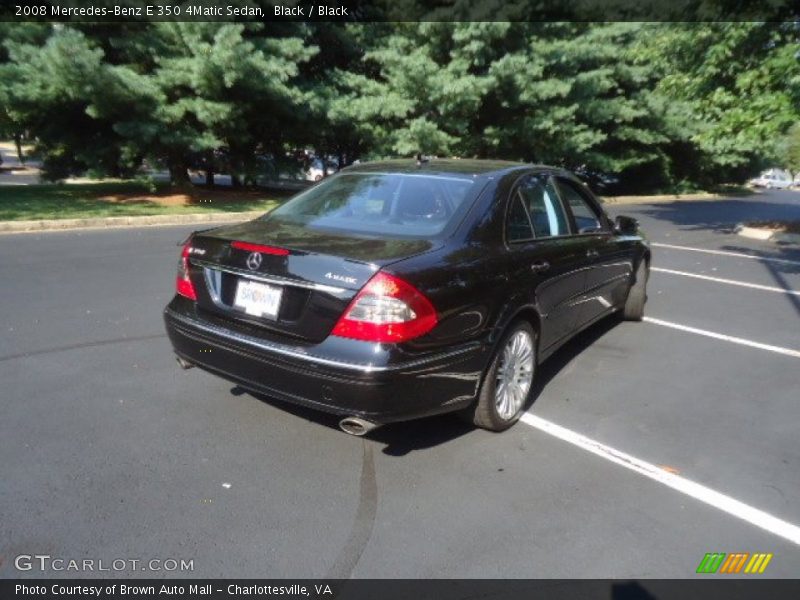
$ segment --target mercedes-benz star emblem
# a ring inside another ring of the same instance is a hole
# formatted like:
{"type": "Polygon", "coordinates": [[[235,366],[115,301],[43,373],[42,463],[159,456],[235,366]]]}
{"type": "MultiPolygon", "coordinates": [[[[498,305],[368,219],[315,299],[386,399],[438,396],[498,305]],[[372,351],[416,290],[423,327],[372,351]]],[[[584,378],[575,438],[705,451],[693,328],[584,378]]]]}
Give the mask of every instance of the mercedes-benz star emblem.
{"type": "Polygon", "coordinates": [[[247,267],[251,270],[258,270],[262,262],[262,257],[261,253],[257,252],[252,252],[247,258],[246,263],[247,267]]]}

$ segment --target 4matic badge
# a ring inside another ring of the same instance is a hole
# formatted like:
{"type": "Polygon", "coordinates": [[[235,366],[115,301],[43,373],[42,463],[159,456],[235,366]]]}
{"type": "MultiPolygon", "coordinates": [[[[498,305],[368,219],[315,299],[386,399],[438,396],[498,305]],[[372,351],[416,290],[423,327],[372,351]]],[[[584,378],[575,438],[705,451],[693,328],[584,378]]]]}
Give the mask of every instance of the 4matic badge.
{"type": "Polygon", "coordinates": [[[357,284],[357,279],[355,278],[333,273],[328,271],[325,275],[326,278],[337,281],[350,284],[357,284]]]}

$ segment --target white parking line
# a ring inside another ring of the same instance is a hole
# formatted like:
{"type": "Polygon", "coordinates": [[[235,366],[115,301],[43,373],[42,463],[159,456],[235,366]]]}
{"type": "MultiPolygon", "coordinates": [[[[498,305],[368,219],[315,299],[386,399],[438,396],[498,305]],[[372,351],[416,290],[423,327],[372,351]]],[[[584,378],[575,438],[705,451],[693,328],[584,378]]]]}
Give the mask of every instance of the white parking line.
{"type": "Polygon", "coordinates": [[[766,257],[751,254],[727,251],[714,250],[676,245],[652,242],[651,245],[657,247],[705,253],[717,255],[729,256],[756,260],[786,264],[800,265],[800,261],[794,260],[766,257]]]}
{"type": "Polygon", "coordinates": [[[523,413],[521,421],[537,429],[662,484],[753,525],[800,546],[800,527],[703,485],[667,471],[660,467],[640,459],[547,420],[529,413],[523,413]]]}
{"type": "Polygon", "coordinates": [[[778,287],[755,284],[728,279],[708,276],[699,274],[656,267],[651,267],[651,271],[671,274],[694,278],[716,282],[766,291],[782,293],[800,296],[800,291],[789,290],[778,287]]]}
{"type": "Polygon", "coordinates": [[[800,358],[800,351],[762,343],[727,335],[683,325],[650,317],[644,317],[643,321],[653,324],[700,335],[720,340],[781,354],[795,358],[800,358]]]}

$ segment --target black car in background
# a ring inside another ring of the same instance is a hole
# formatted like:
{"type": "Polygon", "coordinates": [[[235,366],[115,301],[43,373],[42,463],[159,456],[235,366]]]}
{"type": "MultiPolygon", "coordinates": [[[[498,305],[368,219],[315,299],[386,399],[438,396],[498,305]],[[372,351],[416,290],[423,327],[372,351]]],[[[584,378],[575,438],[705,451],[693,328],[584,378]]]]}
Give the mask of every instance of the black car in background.
{"type": "Polygon", "coordinates": [[[360,436],[380,424],[457,410],[480,427],[500,432],[513,424],[527,407],[537,366],[572,336],[599,319],[618,311],[628,320],[642,319],[651,254],[633,219],[619,216],[612,224],[591,192],[573,175],[561,169],[515,163],[468,160],[398,160],[362,164],[345,169],[254,221],[194,233],[185,243],[179,263],[176,295],[164,311],[167,331],[182,367],[199,366],[256,393],[338,414],[342,430],[360,436]]]}

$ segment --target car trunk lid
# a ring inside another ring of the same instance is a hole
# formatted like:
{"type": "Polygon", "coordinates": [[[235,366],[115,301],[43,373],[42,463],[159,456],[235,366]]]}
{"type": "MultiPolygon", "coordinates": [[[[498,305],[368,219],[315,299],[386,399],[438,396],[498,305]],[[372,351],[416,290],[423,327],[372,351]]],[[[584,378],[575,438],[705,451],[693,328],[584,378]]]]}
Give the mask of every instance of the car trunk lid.
{"type": "Polygon", "coordinates": [[[317,342],[326,338],[357,292],[382,267],[407,257],[432,250],[441,243],[416,239],[387,239],[342,233],[315,231],[283,221],[256,220],[194,234],[189,252],[190,275],[197,291],[197,303],[200,308],[230,319],[259,325],[267,331],[280,333],[311,342],[317,342]]]}

